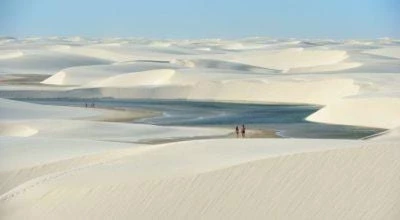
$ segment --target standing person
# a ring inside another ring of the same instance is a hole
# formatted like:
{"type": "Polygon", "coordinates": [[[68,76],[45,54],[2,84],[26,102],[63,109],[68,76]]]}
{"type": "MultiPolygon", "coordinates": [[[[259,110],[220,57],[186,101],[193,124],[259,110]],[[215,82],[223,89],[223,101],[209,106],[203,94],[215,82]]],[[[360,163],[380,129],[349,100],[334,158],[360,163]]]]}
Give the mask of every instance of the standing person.
{"type": "Polygon", "coordinates": [[[239,127],[237,125],[235,129],[236,132],[236,136],[238,139],[239,135],[239,127]]]}
{"type": "Polygon", "coordinates": [[[242,124],[242,127],[241,132],[243,139],[245,136],[245,131],[246,129],[244,124],[242,124]]]}

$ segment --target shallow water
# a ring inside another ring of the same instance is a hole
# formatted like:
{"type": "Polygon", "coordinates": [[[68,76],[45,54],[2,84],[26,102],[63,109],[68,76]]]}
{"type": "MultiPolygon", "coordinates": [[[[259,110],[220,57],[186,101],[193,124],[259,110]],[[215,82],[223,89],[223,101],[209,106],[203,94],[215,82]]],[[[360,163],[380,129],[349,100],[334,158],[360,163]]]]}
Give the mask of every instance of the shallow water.
{"type": "Polygon", "coordinates": [[[233,129],[236,125],[246,124],[247,129],[277,130],[279,135],[284,137],[301,138],[309,138],[358,139],[384,131],[380,129],[352,126],[334,125],[310,122],[303,120],[309,115],[317,111],[321,107],[309,105],[276,105],[254,104],[243,104],[223,103],[205,102],[145,100],[123,100],[105,99],[91,100],[69,99],[25,99],[21,101],[26,101],[43,104],[74,106],[80,106],[84,107],[86,102],[90,105],[93,101],[97,107],[137,109],[143,109],[162,112],[160,116],[132,121],[132,123],[139,123],[159,125],[184,126],[229,127],[233,129]]]}

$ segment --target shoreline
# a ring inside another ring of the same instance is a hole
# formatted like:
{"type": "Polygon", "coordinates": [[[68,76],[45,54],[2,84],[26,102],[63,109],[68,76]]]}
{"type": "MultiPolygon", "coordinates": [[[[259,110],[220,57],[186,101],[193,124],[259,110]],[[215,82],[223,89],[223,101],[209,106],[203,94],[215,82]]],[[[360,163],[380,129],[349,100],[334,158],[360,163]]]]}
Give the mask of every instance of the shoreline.
{"type": "MultiPolygon", "coordinates": [[[[32,99],[38,101],[38,104],[43,104],[39,101],[42,100],[44,105],[59,106],[65,106],[96,111],[100,114],[96,116],[91,116],[79,119],[92,121],[115,122],[127,123],[146,124],[151,124],[159,126],[184,127],[209,128],[221,128],[230,130],[231,126],[228,124],[219,125],[209,124],[186,124],[181,125],[178,123],[171,125],[168,124],[148,123],[137,122],[137,120],[146,119],[150,119],[154,117],[162,117],[165,111],[161,109],[157,109],[153,110],[151,106],[143,105],[145,106],[140,105],[122,106],[117,102],[120,101],[115,99],[116,103],[110,102],[112,103],[92,102],[88,102],[88,104],[95,103],[96,107],[85,107],[85,99],[79,100],[76,99],[74,102],[63,102],[62,99],[53,103],[51,99],[32,99]]],[[[289,136],[284,135],[284,130],[270,128],[266,127],[251,129],[249,129],[247,133],[247,138],[291,138],[289,136]]],[[[382,129],[363,126],[357,126],[334,124],[326,123],[329,130],[329,126],[341,126],[354,127],[354,129],[376,130],[377,133],[371,133],[364,136],[351,137],[347,136],[342,138],[345,139],[363,139],[372,136],[374,136],[382,132],[382,129]]],[[[308,137],[307,134],[304,138],[319,138],[318,137],[308,137]]],[[[29,101],[29,99],[22,99],[24,100],[15,99],[21,101],[29,101]]],[[[157,100],[149,100],[149,102],[154,102],[157,100]]],[[[341,139],[338,136],[333,139],[341,139]]],[[[322,123],[313,122],[317,124],[326,124],[322,123]]],[[[294,136],[298,138],[302,138],[301,136],[294,136]]],[[[323,137],[319,137],[320,139],[326,139],[323,137]]],[[[252,127],[250,123],[248,127],[252,127]]],[[[232,136],[236,136],[233,133],[232,136]]]]}
{"type": "MultiPolygon", "coordinates": [[[[148,144],[153,145],[170,143],[174,143],[186,141],[200,140],[215,139],[278,139],[285,138],[278,135],[277,136],[278,131],[270,130],[249,130],[245,137],[236,137],[236,134],[233,132],[229,133],[226,135],[205,136],[201,137],[187,137],[173,138],[169,138],[161,139],[163,138],[147,139],[136,142],[134,143],[143,144],[148,144]]],[[[211,128],[209,127],[203,127],[206,128],[211,128]]]]}
{"type": "MultiPolygon", "coordinates": [[[[84,119],[86,119],[94,121],[113,122],[117,122],[126,123],[133,122],[131,121],[142,119],[154,117],[162,115],[162,113],[155,111],[143,109],[133,109],[117,107],[88,107],[85,109],[98,109],[103,110],[103,111],[101,115],[87,118],[84,119]]],[[[80,107],[84,109],[86,108],[84,107],[80,107]]]]}
{"type": "MultiPolygon", "coordinates": [[[[136,124],[134,120],[144,119],[162,115],[164,113],[145,109],[139,110],[135,110],[127,108],[119,107],[111,107],[107,108],[101,107],[98,109],[110,110],[118,112],[117,115],[120,114],[122,115],[115,117],[111,117],[96,119],[96,121],[113,122],[118,122],[132,124],[136,124]]],[[[167,143],[184,141],[189,140],[205,139],[224,138],[232,138],[243,139],[242,135],[236,136],[235,132],[232,132],[225,135],[221,135],[201,137],[186,137],[170,139],[157,139],[138,142],[141,143],[167,143]]],[[[245,138],[285,138],[279,135],[280,131],[272,129],[251,129],[247,131],[245,138]]],[[[200,128],[214,128],[229,129],[229,127],[224,127],[202,126],[183,126],[179,125],[177,126],[168,126],[171,127],[177,127],[200,128]]],[[[162,126],[161,124],[156,126],[162,126]]]]}

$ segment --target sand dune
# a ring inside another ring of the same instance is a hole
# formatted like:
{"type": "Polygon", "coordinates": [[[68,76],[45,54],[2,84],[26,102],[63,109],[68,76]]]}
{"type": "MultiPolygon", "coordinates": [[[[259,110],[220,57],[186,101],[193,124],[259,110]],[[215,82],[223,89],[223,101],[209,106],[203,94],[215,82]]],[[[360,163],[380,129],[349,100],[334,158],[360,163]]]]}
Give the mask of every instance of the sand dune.
{"type": "Polygon", "coordinates": [[[122,155],[126,156],[127,154],[122,152],[129,151],[130,152],[144,145],[112,142],[105,142],[89,140],[57,138],[23,137],[0,137],[2,145],[0,149],[3,158],[0,162],[0,197],[4,198],[7,192],[30,180],[53,173],[77,168],[95,163],[95,164],[102,163],[106,159],[118,158],[122,155]]]}
{"type": "Polygon", "coordinates": [[[352,62],[342,62],[335,64],[331,65],[327,65],[308,67],[292,68],[284,72],[287,73],[312,73],[314,72],[319,73],[323,72],[336,71],[345,70],[349,71],[349,69],[350,69],[362,66],[362,63],[352,62]]]}
{"type": "Polygon", "coordinates": [[[107,78],[96,83],[87,85],[87,86],[98,87],[117,87],[115,86],[121,87],[144,86],[156,86],[168,82],[170,78],[174,75],[175,71],[171,69],[159,69],[155,70],[152,70],[132,73],[120,74],[119,75],[107,78]]]}
{"type": "Polygon", "coordinates": [[[306,119],[308,120],[327,123],[340,124],[356,125],[370,127],[377,127],[391,129],[400,126],[400,119],[399,115],[400,103],[400,98],[373,98],[365,99],[367,98],[352,99],[348,98],[329,105],[310,116],[306,119]],[[352,113],[356,111],[356,116],[352,113]]]}
{"type": "Polygon", "coordinates": [[[346,51],[325,50],[312,50],[301,48],[293,48],[289,49],[276,51],[260,51],[244,52],[240,53],[238,57],[232,57],[231,60],[237,62],[245,64],[257,66],[267,68],[286,70],[293,68],[316,66],[334,64],[341,61],[346,59],[348,57],[346,51]]]}
{"type": "Polygon", "coordinates": [[[42,82],[43,84],[60,85],[83,85],[92,83],[96,83],[99,81],[104,80],[110,77],[116,77],[120,74],[124,74],[159,69],[177,68],[173,65],[159,63],[133,62],[132,63],[128,63],[109,65],[101,65],[78,67],[74,67],[62,70],[47,79],[42,82]]]}
{"type": "Polygon", "coordinates": [[[101,114],[101,110],[99,111],[86,111],[85,109],[70,107],[47,106],[15,101],[0,98],[1,109],[0,119],[3,121],[17,121],[33,119],[40,119],[49,118],[53,119],[60,118],[75,118],[92,117],[101,114]]]}
{"type": "Polygon", "coordinates": [[[214,39],[188,40],[158,40],[127,38],[94,39],[79,37],[53,37],[49,38],[0,38],[0,219],[282,219],[400,219],[400,161],[400,107],[399,42],[393,39],[351,40],[347,41],[331,40],[272,39],[259,37],[234,40],[214,39]],[[321,109],[305,119],[316,122],[385,128],[385,132],[359,140],[293,139],[228,139],[231,129],[161,126],[121,123],[142,117],[155,116],[156,112],[84,108],[84,102],[94,98],[137,99],[173,99],[244,103],[295,103],[321,105],[321,109]],[[6,98],[83,98],[81,107],[65,107],[34,104],[10,100],[6,98]]]}
{"type": "Polygon", "coordinates": [[[372,50],[368,50],[364,52],[366,53],[376,55],[383,56],[387,57],[400,59],[400,47],[391,47],[389,48],[383,48],[372,50]]]}
{"type": "Polygon", "coordinates": [[[1,123],[0,126],[0,136],[9,136],[24,137],[28,137],[34,135],[39,131],[33,128],[22,124],[23,125],[15,124],[11,124],[1,123]]]}
{"type": "MultiPolygon", "coordinates": [[[[69,55],[62,53],[58,53],[46,51],[46,50],[38,52],[29,50],[23,50],[15,54],[11,54],[14,56],[7,59],[0,59],[0,74],[43,74],[50,75],[59,70],[62,69],[75,66],[79,66],[99,64],[104,64],[109,63],[108,61],[84,56],[69,55]]],[[[10,56],[10,54],[7,55],[0,52],[1,56],[10,56]]]]}
{"type": "Polygon", "coordinates": [[[32,137],[1,137],[1,141],[2,145],[1,152],[4,157],[1,161],[1,166],[0,168],[1,172],[12,171],[18,171],[18,170],[42,165],[54,163],[74,158],[77,158],[89,155],[93,155],[106,152],[117,151],[121,149],[134,148],[139,147],[144,145],[130,143],[130,144],[114,142],[104,142],[100,141],[64,138],[54,138],[32,137]]]}
{"type": "Polygon", "coordinates": [[[132,57],[127,54],[116,53],[99,48],[95,48],[80,46],[82,47],[67,47],[69,48],[62,47],[50,48],[54,51],[62,52],[67,54],[71,54],[81,56],[87,56],[99,59],[102,59],[107,60],[111,62],[120,62],[132,60],[132,57]]]}
{"type": "MultiPolygon", "coordinates": [[[[233,159],[234,163],[229,165],[207,165],[208,171],[203,170],[205,160],[210,162],[209,156],[226,163],[235,153],[226,156],[227,150],[207,152],[213,147],[222,145],[212,145],[204,146],[192,144],[193,150],[182,148],[192,156],[194,152],[206,152],[207,158],[198,158],[198,162],[194,163],[188,158],[181,157],[181,152],[176,149],[160,148],[140,154],[153,157],[155,164],[138,155],[127,156],[111,162],[56,174],[28,182],[13,191],[0,201],[3,216],[12,219],[28,217],[43,218],[69,218],[76,216],[83,218],[126,218],[130,217],[143,219],[160,218],[170,218],[177,219],[206,217],[207,218],[219,218],[228,217],[234,219],[249,217],[253,218],[312,219],[330,218],[353,219],[363,218],[372,219],[395,219],[399,217],[398,208],[400,191],[398,171],[400,164],[396,159],[400,156],[398,143],[385,142],[378,144],[365,144],[361,147],[266,158],[269,153],[260,153],[267,148],[261,146],[248,149],[243,147],[239,159],[233,159]],[[170,170],[170,174],[164,174],[162,170],[170,170]],[[142,174],[141,170],[153,170],[142,174]],[[248,161],[243,160],[243,152],[246,156],[248,161]],[[96,208],[91,209],[91,204],[96,204],[96,208]],[[164,149],[165,154],[157,149],[164,149]]],[[[248,146],[255,145],[248,141],[248,146]]]]}
{"type": "Polygon", "coordinates": [[[23,56],[23,52],[19,51],[4,51],[4,49],[0,55],[0,60],[3,59],[8,59],[15,58],[23,56]]]}
{"type": "Polygon", "coordinates": [[[175,127],[134,124],[105,122],[74,120],[53,120],[43,120],[25,121],[24,125],[35,129],[39,131],[35,136],[36,137],[81,139],[96,140],[122,142],[141,142],[150,140],[167,139],[188,138],[197,137],[220,136],[230,134],[231,130],[224,129],[192,128],[175,127]]]}

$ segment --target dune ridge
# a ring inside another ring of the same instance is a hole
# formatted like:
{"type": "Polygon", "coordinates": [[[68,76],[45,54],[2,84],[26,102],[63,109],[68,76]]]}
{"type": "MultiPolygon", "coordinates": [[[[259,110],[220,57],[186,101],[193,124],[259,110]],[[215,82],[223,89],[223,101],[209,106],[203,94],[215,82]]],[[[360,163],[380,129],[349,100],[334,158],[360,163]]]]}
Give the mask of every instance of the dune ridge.
{"type": "MultiPolygon", "coordinates": [[[[107,165],[97,165],[81,170],[73,171],[68,175],[62,175],[48,179],[35,187],[13,197],[0,201],[3,214],[10,219],[30,216],[48,219],[56,217],[68,218],[78,215],[83,218],[101,218],[106,216],[116,218],[125,218],[132,217],[146,219],[161,217],[178,219],[203,217],[212,218],[228,217],[234,219],[240,219],[244,217],[262,218],[273,217],[283,219],[310,219],[331,218],[352,219],[356,218],[377,219],[396,219],[399,215],[398,209],[400,188],[398,186],[399,175],[397,171],[400,165],[397,159],[400,153],[398,143],[383,142],[378,145],[369,144],[359,147],[318,152],[313,152],[255,160],[225,168],[193,175],[150,179],[145,178],[126,180],[133,177],[125,177],[116,184],[114,178],[99,184],[97,178],[90,180],[84,177],[89,173],[98,173],[96,177],[105,177],[100,173],[108,170],[107,165]],[[30,209],[31,213],[21,212],[9,212],[15,203],[23,206],[22,210],[30,209]],[[36,205],[19,202],[22,196],[39,201],[36,205]],[[64,206],[72,208],[75,213],[65,211],[64,206]],[[96,203],[96,209],[83,208],[96,203]],[[118,201],[118,207],[110,205],[118,201]],[[43,201],[54,201],[50,203],[39,202],[43,201]],[[79,197],[80,203],[75,202],[79,197]],[[388,153],[392,156],[384,156],[388,153]]],[[[130,160],[115,163],[121,170],[130,160]]],[[[125,173],[120,171],[116,175],[125,173]]]]}

